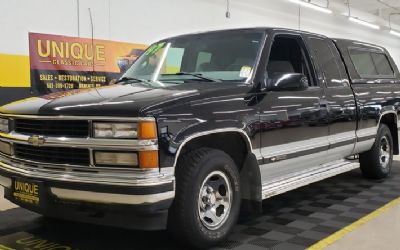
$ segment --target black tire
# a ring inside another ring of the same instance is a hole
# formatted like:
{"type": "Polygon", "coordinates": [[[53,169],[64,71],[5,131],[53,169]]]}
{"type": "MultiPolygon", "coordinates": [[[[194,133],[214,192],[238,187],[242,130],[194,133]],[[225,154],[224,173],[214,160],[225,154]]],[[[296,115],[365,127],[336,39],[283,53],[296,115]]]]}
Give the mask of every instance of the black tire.
{"type": "Polygon", "coordinates": [[[241,202],[239,172],[235,163],[229,155],[222,151],[208,148],[200,148],[184,155],[178,162],[176,174],[176,195],[172,206],[169,212],[168,229],[174,236],[179,241],[183,244],[200,249],[204,249],[217,244],[224,240],[229,234],[236,224],[239,215],[241,202]],[[206,216],[200,214],[205,211],[212,211],[205,208],[217,207],[215,221],[206,216]],[[228,206],[218,204],[218,199],[222,197],[225,199],[231,198],[228,206]],[[220,224],[213,228],[212,224],[220,220],[220,224]],[[204,208],[199,206],[204,204],[204,208]]]}
{"type": "Polygon", "coordinates": [[[386,177],[390,175],[392,166],[393,158],[393,139],[390,130],[387,125],[381,124],[378,130],[377,136],[375,140],[373,147],[368,151],[360,154],[360,164],[361,170],[364,176],[368,178],[377,179],[381,179],[386,177]],[[381,149],[384,151],[382,153],[381,149]]]}

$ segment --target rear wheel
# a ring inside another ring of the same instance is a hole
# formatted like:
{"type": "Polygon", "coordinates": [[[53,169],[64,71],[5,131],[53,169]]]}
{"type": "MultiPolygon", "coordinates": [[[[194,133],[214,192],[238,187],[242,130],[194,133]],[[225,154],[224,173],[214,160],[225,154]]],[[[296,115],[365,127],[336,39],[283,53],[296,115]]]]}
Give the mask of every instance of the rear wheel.
{"type": "Polygon", "coordinates": [[[385,124],[381,124],[378,130],[377,137],[373,146],[370,150],[364,153],[360,154],[360,163],[362,172],[366,177],[376,179],[381,179],[386,177],[390,174],[393,160],[393,139],[389,128],[385,124]]]}
{"type": "Polygon", "coordinates": [[[187,153],[178,163],[176,177],[176,196],[173,204],[169,212],[168,230],[174,234],[175,238],[185,244],[198,248],[206,248],[219,243],[227,237],[236,223],[239,214],[240,202],[239,172],[234,162],[231,157],[222,151],[208,148],[203,148],[187,153]]]}

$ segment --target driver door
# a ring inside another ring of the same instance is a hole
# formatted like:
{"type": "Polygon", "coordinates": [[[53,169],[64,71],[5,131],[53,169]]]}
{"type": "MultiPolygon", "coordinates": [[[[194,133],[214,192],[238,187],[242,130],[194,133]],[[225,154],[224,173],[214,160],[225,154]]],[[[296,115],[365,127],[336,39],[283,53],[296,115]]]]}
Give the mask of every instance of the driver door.
{"type": "Polygon", "coordinates": [[[270,51],[267,65],[266,74],[271,75],[278,73],[302,73],[308,78],[309,85],[308,89],[299,91],[293,90],[287,91],[268,91],[259,95],[261,134],[261,154],[263,158],[263,163],[260,167],[263,184],[277,178],[318,166],[326,162],[327,151],[329,146],[328,134],[327,109],[325,104],[320,102],[324,96],[324,88],[320,87],[314,73],[314,69],[302,37],[298,34],[278,33],[273,36],[273,41],[270,51]]]}

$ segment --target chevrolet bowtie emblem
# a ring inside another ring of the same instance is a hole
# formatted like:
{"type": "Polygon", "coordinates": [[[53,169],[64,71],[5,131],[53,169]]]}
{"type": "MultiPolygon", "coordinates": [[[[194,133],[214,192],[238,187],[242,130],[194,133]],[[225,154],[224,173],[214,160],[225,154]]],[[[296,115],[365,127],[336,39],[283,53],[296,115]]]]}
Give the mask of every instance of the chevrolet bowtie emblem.
{"type": "Polygon", "coordinates": [[[41,136],[34,135],[29,137],[28,142],[32,145],[36,146],[40,146],[44,144],[45,142],[45,138],[42,136],[41,136]]]}

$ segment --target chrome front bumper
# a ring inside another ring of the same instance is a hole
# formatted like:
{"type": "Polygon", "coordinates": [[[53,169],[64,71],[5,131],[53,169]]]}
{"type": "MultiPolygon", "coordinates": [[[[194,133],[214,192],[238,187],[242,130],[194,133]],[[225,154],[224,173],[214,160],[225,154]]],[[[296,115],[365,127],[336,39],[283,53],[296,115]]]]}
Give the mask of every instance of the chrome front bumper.
{"type": "Polygon", "coordinates": [[[68,171],[64,169],[58,170],[56,166],[53,167],[48,165],[43,166],[20,162],[0,155],[0,185],[10,189],[12,184],[12,177],[21,177],[44,182],[52,194],[61,200],[75,201],[93,203],[110,204],[133,205],[151,204],[173,199],[175,195],[175,179],[172,169],[127,171],[121,171],[101,170],[86,168],[79,171],[75,169],[68,171]]]}

